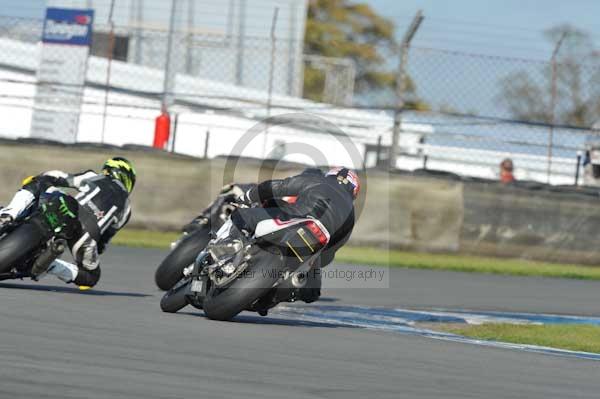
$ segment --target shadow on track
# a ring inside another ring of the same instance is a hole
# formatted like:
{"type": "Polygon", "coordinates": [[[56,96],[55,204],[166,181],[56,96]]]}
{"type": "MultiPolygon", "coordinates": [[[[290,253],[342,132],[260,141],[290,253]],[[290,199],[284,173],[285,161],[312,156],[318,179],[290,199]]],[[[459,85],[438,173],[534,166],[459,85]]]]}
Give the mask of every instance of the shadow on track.
{"type": "Polygon", "coordinates": [[[54,292],[92,296],[107,296],[130,297],[149,297],[153,295],[129,292],[108,291],[93,289],[83,291],[73,287],[64,287],[49,285],[30,284],[12,283],[0,283],[0,289],[10,289],[36,291],[54,292]]]}
{"type": "Polygon", "coordinates": [[[318,302],[328,302],[330,303],[335,302],[339,302],[340,300],[339,298],[331,297],[322,297],[318,299],[318,302]]]}
{"type": "MultiPolygon", "coordinates": [[[[235,317],[230,321],[223,322],[223,323],[242,324],[267,325],[302,327],[315,328],[358,328],[360,327],[342,325],[323,321],[313,321],[285,318],[275,312],[272,316],[265,317],[252,315],[242,314],[235,317]]],[[[216,322],[206,318],[202,311],[198,310],[198,312],[179,312],[178,314],[197,317],[204,319],[211,322],[216,322]]]]}
{"type": "Polygon", "coordinates": [[[286,326],[305,327],[334,328],[356,328],[353,326],[347,326],[321,321],[295,320],[297,319],[284,318],[277,314],[273,314],[273,316],[266,316],[266,317],[250,315],[239,315],[230,322],[241,324],[251,324],[274,325],[286,326]]]}

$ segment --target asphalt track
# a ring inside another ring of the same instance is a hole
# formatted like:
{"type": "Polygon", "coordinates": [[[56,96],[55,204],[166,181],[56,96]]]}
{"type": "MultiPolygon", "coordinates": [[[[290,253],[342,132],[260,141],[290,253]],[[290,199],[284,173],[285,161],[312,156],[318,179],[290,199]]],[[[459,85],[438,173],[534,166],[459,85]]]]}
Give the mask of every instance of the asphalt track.
{"type": "MultiPolygon", "coordinates": [[[[153,286],[153,271],[165,252],[160,251],[114,248],[104,257],[102,282],[96,289],[84,293],[51,279],[39,283],[21,282],[0,283],[0,398],[237,398],[597,398],[600,385],[600,362],[433,340],[423,337],[382,332],[290,319],[263,318],[247,313],[231,323],[209,321],[192,308],[175,315],[161,313],[158,304],[161,294],[153,286]]],[[[458,308],[590,315],[599,315],[600,283],[540,278],[523,278],[397,269],[390,269],[390,289],[338,289],[325,292],[324,303],[339,305],[361,304],[371,306],[415,308],[458,308]]]]}

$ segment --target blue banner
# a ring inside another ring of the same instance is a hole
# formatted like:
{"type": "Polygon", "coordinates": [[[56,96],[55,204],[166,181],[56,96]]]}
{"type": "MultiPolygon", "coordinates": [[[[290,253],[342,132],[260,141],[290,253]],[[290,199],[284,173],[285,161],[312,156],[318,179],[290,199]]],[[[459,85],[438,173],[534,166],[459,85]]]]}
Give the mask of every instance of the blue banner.
{"type": "Polygon", "coordinates": [[[92,34],[92,28],[94,11],[90,9],[47,8],[43,31],[42,42],[47,43],[52,43],[89,46],[91,42],[92,34]]]}

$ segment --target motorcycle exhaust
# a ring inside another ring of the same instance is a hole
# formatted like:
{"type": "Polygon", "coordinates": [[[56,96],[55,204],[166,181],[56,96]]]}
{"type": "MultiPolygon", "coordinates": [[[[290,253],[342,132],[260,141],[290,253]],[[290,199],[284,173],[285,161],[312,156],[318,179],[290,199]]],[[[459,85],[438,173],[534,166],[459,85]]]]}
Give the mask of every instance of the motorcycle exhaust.
{"type": "Polygon", "coordinates": [[[297,272],[292,275],[291,280],[290,280],[292,285],[296,288],[302,288],[307,284],[308,276],[306,272],[297,272]]]}

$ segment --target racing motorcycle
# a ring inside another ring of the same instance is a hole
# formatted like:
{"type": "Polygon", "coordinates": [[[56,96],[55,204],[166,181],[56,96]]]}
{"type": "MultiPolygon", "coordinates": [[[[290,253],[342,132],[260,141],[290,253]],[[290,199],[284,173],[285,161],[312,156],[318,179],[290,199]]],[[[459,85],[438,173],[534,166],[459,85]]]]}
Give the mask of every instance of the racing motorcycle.
{"type": "Polygon", "coordinates": [[[230,184],[223,187],[219,195],[199,216],[183,227],[183,234],[178,240],[171,244],[171,251],[158,267],[155,273],[155,282],[160,289],[165,291],[171,289],[183,276],[184,269],[192,264],[200,252],[205,249],[213,234],[228,220],[230,215],[235,208],[236,199],[253,186],[253,184],[230,184]]]}
{"type": "Polygon", "coordinates": [[[61,256],[67,246],[67,242],[72,239],[78,225],[79,209],[77,201],[69,195],[58,191],[43,194],[38,201],[27,214],[20,217],[11,223],[0,228],[0,281],[30,277],[36,281],[37,277],[32,274],[32,270],[46,270],[52,262],[61,256]]]}
{"type": "Polygon", "coordinates": [[[330,235],[326,228],[318,220],[310,218],[293,218],[286,220],[275,218],[258,222],[254,234],[250,236],[236,227],[230,218],[226,221],[206,247],[197,257],[193,264],[185,268],[182,279],[163,296],[160,305],[164,312],[174,313],[188,305],[202,309],[208,318],[216,320],[229,320],[244,310],[255,311],[264,317],[270,308],[283,301],[294,302],[296,293],[307,284],[309,272],[318,266],[318,256],[329,241],[330,235]]]}

